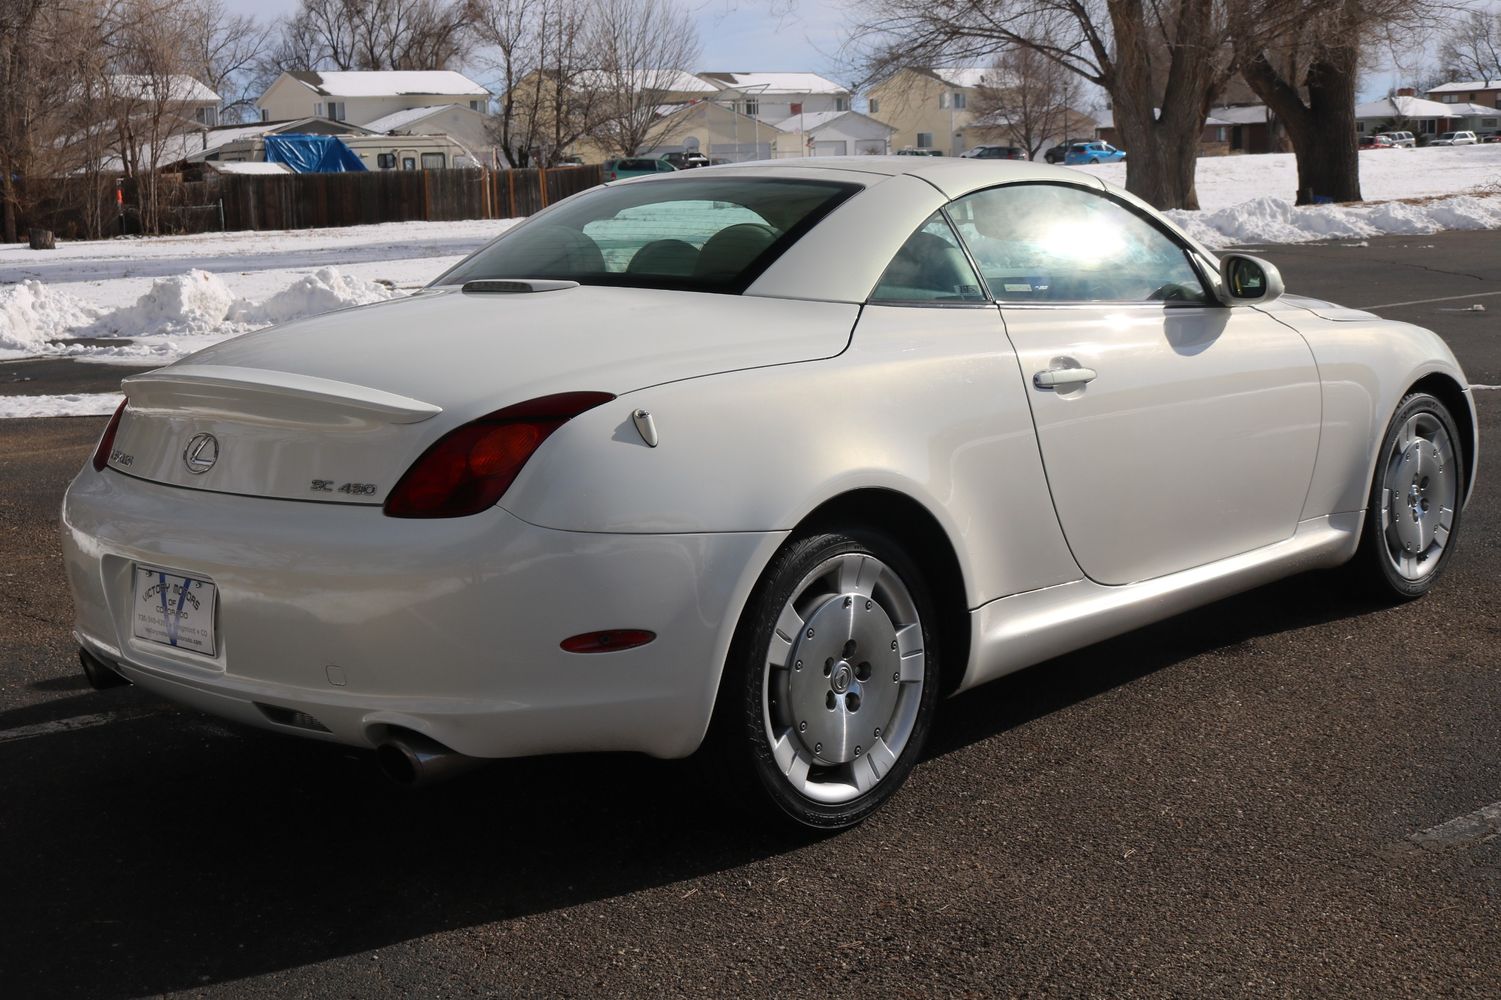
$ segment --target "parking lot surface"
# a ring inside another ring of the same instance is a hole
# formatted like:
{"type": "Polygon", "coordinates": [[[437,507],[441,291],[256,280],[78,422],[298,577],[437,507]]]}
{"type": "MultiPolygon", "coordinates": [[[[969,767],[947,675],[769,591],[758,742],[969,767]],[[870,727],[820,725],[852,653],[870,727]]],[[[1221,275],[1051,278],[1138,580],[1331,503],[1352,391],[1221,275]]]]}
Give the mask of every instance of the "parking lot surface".
{"type": "MultiPolygon", "coordinates": [[[[1501,390],[1479,390],[1482,470],[1449,574],[1430,598],[1399,608],[1379,608],[1346,592],[1336,574],[1314,574],[1275,584],[1029,670],[945,703],[928,755],[897,799],[860,828],[823,839],[786,839],[751,828],[705,795],[692,764],[616,756],[504,761],[460,781],[411,794],[387,785],[367,754],[233,727],[128,688],[91,692],[78,670],[54,524],[62,491],[93,445],[102,417],[0,422],[0,865],[0,994],[7,997],[708,995],[889,996],[1497,996],[1501,953],[1501,809],[1501,716],[1501,390]]],[[[1435,328],[1453,345],[1473,384],[1501,385],[1501,257],[1494,232],[1267,249],[1291,288],[1435,328]]]]}

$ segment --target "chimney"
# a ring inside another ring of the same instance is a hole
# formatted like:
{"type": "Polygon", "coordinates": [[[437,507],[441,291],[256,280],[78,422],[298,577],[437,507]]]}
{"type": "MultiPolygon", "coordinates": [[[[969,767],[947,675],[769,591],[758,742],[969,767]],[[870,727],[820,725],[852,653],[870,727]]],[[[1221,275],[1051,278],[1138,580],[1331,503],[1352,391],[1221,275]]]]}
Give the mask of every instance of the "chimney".
{"type": "Polygon", "coordinates": [[[1401,97],[1415,97],[1415,89],[1411,87],[1403,87],[1397,89],[1396,96],[1401,97]]]}

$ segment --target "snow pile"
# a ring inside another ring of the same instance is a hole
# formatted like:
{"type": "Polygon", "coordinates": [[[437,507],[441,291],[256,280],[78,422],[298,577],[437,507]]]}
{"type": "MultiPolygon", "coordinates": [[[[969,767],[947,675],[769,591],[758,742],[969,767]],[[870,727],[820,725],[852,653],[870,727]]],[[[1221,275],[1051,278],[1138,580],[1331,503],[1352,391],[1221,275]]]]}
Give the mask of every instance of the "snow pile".
{"type": "Polygon", "coordinates": [[[385,285],[342,273],[335,267],[324,267],[259,302],[236,297],[218,275],[196,269],[182,275],[158,279],[134,304],[108,311],[86,305],[74,297],[32,279],[0,291],[0,358],[49,354],[168,360],[205,344],[204,338],[221,339],[265,326],[318,315],[337,309],[386,300],[404,294],[385,285]],[[65,342],[77,338],[130,338],[134,343],[119,347],[84,346],[65,342]],[[200,342],[186,348],[170,338],[195,337],[200,342]]]}
{"type": "Polygon", "coordinates": [[[91,329],[79,333],[86,336],[138,336],[144,334],[179,334],[200,335],[214,332],[224,323],[236,299],[218,275],[195,269],[184,275],[158,279],[147,293],[139,298],[135,304],[101,316],[91,329]]]}
{"type": "Polygon", "coordinates": [[[45,351],[49,340],[73,335],[73,331],[88,325],[98,316],[98,311],[84,305],[71,296],[57,291],[38,281],[26,280],[15,285],[0,287],[0,355],[32,354],[45,351]]]}
{"type": "Polygon", "coordinates": [[[119,393],[79,393],[59,395],[0,396],[0,419],[17,418],[71,416],[100,416],[112,414],[124,396],[119,393]]]}
{"type": "Polygon", "coordinates": [[[277,293],[258,305],[243,301],[229,312],[228,318],[235,322],[256,326],[286,322],[343,308],[386,300],[402,294],[385,285],[342,273],[335,267],[326,267],[300,279],[291,286],[277,293]]]}
{"type": "Polygon", "coordinates": [[[1211,247],[1257,244],[1285,244],[1334,239],[1354,239],[1382,235],[1424,235],[1444,230],[1501,228],[1501,196],[1458,195],[1416,203],[1398,201],[1378,203],[1298,206],[1281,199],[1263,196],[1211,212],[1171,211],[1165,214],[1194,238],[1211,247]]]}

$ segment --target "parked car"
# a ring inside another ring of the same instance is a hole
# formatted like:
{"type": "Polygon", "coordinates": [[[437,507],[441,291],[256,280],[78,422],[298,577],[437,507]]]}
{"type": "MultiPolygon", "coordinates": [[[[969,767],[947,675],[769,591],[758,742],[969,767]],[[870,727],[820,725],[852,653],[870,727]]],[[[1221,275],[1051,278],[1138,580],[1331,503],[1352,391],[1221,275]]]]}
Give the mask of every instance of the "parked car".
{"type": "Polygon", "coordinates": [[[675,167],[665,160],[641,157],[606,160],[603,165],[603,178],[606,182],[675,171],[675,167]]]}
{"type": "Polygon", "coordinates": [[[1416,144],[1416,137],[1411,131],[1391,131],[1389,132],[1378,133],[1378,135],[1383,136],[1389,140],[1393,146],[1401,148],[1413,148],[1416,144]]]}
{"type": "Polygon", "coordinates": [[[584,166],[584,160],[582,156],[578,154],[571,154],[563,156],[559,159],[556,165],[561,167],[580,166],[584,166]]]}
{"type": "Polygon", "coordinates": [[[1046,150],[1043,158],[1050,164],[1062,164],[1070,147],[1079,144],[1086,144],[1094,140],[1082,138],[1078,139],[1070,139],[1046,150]]]}
{"type": "Polygon", "coordinates": [[[1064,160],[1067,166],[1115,162],[1126,159],[1126,151],[1118,149],[1103,141],[1092,141],[1085,143],[1079,143],[1070,147],[1064,160]]]}
{"type": "Polygon", "coordinates": [[[1477,132],[1476,135],[1478,142],[1483,144],[1492,143],[1501,143],[1501,130],[1487,130],[1477,132]]]}
{"type": "Polygon", "coordinates": [[[986,159],[1028,160],[1027,150],[1014,146],[985,145],[975,147],[961,154],[963,158],[986,159]]]}
{"type": "Polygon", "coordinates": [[[942,156],[945,154],[941,150],[929,147],[905,147],[897,152],[895,155],[906,156],[942,156]]]}
{"type": "Polygon", "coordinates": [[[1453,131],[1440,134],[1430,141],[1429,146],[1452,146],[1476,144],[1478,140],[1475,133],[1471,131],[1453,131]]]}
{"type": "Polygon", "coordinates": [[[773,818],[825,829],[853,825],[890,798],[922,756],[939,698],[1282,576],[1350,563],[1350,580],[1394,602],[1420,597],[1440,579],[1460,537],[1475,467],[1477,418],[1467,379],[1441,337],[1418,327],[1286,294],[1276,267],[1243,253],[1213,254],[1145,204],[1095,177],[1038,164],[977,160],[936,164],[868,158],[853,171],[832,160],[766,163],[591,189],[555,203],[451,268],[418,294],[240,336],[123,382],[124,401],[63,499],[60,538],[84,669],[96,686],[130,681],[156,694],[277,732],[367,748],[399,781],[422,782],[486,758],[596,750],[703,757],[726,795],[773,818]]]}
{"type": "Polygon", "coordinates": [[[709,157],[697,152],[670,152],[662,155],[660,159],[670,163],[674,168],[681,170],[707,166],[711,164],[709,157]]]}
{"type": "Polygon", "coordinates": [[[1359,148],[1363,150],[1368,149],[1393,149],[1398,148],[1393,141],[1386,136],[1381,134],[1359,136],[1359,148]]]}

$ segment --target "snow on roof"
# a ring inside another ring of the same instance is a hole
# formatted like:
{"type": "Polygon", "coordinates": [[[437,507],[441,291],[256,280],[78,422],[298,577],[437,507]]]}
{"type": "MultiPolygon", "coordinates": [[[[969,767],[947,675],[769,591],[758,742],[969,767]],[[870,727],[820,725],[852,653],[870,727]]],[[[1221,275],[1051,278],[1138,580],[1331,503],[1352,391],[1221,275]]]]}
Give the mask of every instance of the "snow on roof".
{"type": "Polygon", "coordinates": [[[890,132],[895,132],[895,128],[859,112],[849,111],[826,111],[806,113],[802,115],[792,116],[776,124],[778,130],[786,132],[801,132],[811,133],[827,126],[839,119],[850,116],[872,122],[885,128],[890,132]]]}
{"type": "MultiPolygon", "coordinates": [[[[309,123],[320,123],[325,126],[334,125],[341,131],[351,134],[370,134],[368,128],[315,117],[294,120],[246,124],[205,129],[194,129],[165,137],[159,145],[160,153],[155,152],[151,144],[143,144],[139,156],[139,163],[144,166],[166,167],[184,161],[203,161],[216,150],[230,143],[273,133],[305,131],[309,123]]],[[[101,159],[100,168],[106,172],[123,170],[123,164],[118,154],[111,154],[101,159]]]]}
{"type": "Polygon", "coordinates": [[[206,165],[216,171],[222,173],[260,175],[289,174],[293,172],[287,164],[278,162],[246,161],[209,161],[206,165]]]}
{"type": "Polygon", "coordinates": [[[697,75],[722,89],[739,90],[754,90],[756,94],[767,95],[829,94],[834,95],[850,93],[850,89],[815,73],[807,72],[703,72],[697,75]]]}
{"type": "Polygon", "coordinates": [[[388,133],[405,128],[434,114],[456,110],[473,114],[482,114],[464,105],[433,105],[397,111],[367,123],[363,127],[374,133],[388,133]]]}
{"type": "Polygon", "coordinates": [[[1501,88],[1501,78],[1489,81],[1466,81],[1452,82],[1429,88],[1427,93],[1431,94],[1436,93],[1478,91],[1501,88]]]}
{"type": "Polygon", "coordinates": [[[996,70],[992,67],[932,67],[931,72],[945,82],[953,86],[963,88],[973,88],[979,86],[986,77],[996,75],[996,70]]]}
{"type": "Polygon", "coordinates": [[[622,75],[602,68],[579,71],[575,76],[577,83],[586,87],[615,87],[623,75],[628,88],[634,91],[653,90],[674,93],[697,94],[715,94],[719,89],[690,72],[674,69],[648,69],[636,71],[625,71],[622,75]]]}
{"type": "Polygon", "coordinates": [[[1453,118],[1476,114],[1495,113],[1495,109],[1479,105],[1450,104],[1406,96],[1396,96],[1358,105],[1355,110],[1355,119],[1374,119],[1400,117],[1421,119],[1426,118],[1453,118]],[[1474,112],[1469,108],[1482,109],[1474,112]]]}
{"type": "Polygon", "coordinates": [[[1212,107],[1209,112],[1210,118],[1215,119],[1219,123],[1240,125],[1264,123],[1268,121],[1268,111],[1265,105],[1256,105],[1212,107]]]}
{"type": "Polygon", "coordinates": [[[457,71],[290,71],[286,74],[321,95],[333,97],[381,97],[410,95],[489,96],[486,89],[457,71]]]}
{"type": "Polygon", "coordinates": [[[216,92],[192,76],[180,74],[172,75],[161,80],[151,76],[132,74],[115,74],[110,76],[110,87],[117,94],[145,99],[154,99],[158,94],[164,81],[167,86],[167,100],[188,103],[219,103],[220,97],[216,92]]]}

